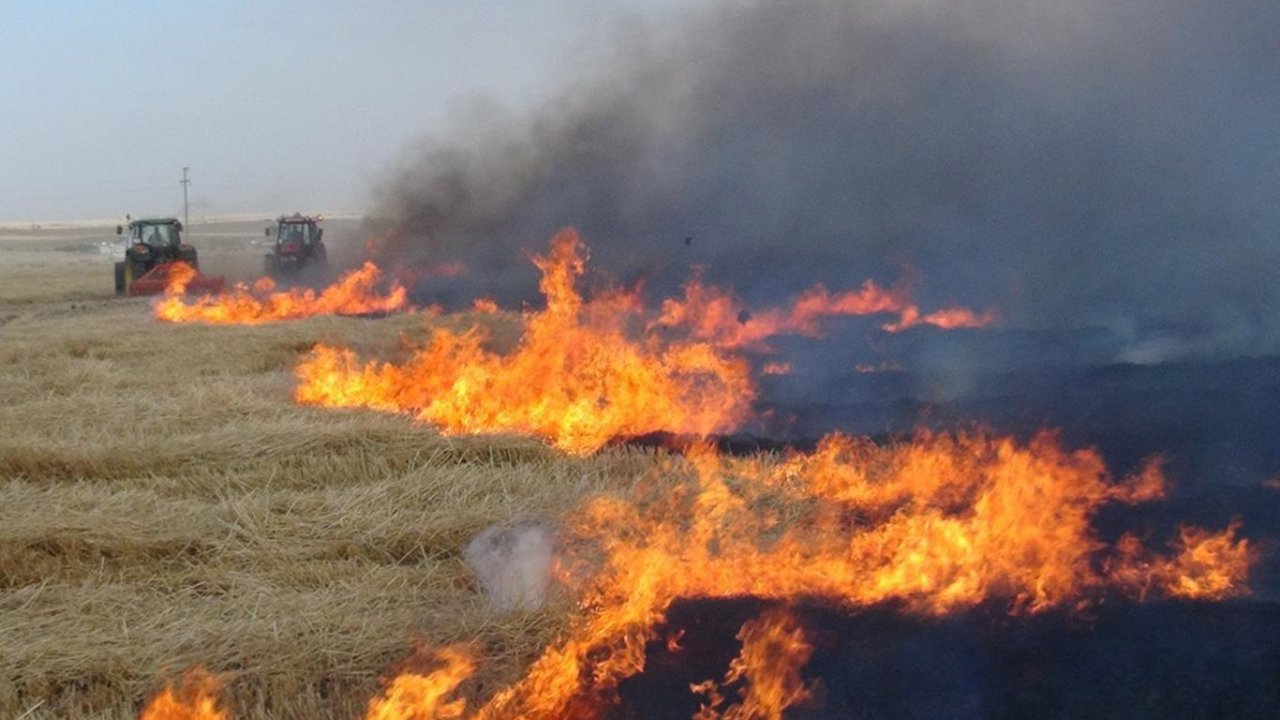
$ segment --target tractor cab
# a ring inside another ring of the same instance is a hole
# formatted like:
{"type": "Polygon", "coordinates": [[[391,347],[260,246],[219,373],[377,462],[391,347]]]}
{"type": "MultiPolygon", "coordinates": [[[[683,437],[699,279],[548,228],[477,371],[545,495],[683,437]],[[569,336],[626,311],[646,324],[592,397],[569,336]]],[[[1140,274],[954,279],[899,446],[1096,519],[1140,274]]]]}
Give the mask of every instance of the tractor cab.
{"type": "Polygon", "coordinates": [[[320,216],[312,217],[296,213],[291,216],[283,216],[279,217],[275,228],[267,227],[264,233],[268,238],[275,234],[275,241],[272,253],[265,256],[263,269],[268,276],[301,269],[310,264],[323,265],[327,262],[326,249],[323,242],[323,228],[319,227],[320,216]]]}
{"type": "MultiPolygon", "coordinates": [[[[172,218],[131,221],[128,226],[130,246],[146,246],[130,248],[138,251],[155,252],[167,255],[175,255],[185,246],[181,239],[182,227],[181,222],[172,218]]],[[[117,226],[117,234],[122,235],[124,231],[123,226],[117,226]]]]}

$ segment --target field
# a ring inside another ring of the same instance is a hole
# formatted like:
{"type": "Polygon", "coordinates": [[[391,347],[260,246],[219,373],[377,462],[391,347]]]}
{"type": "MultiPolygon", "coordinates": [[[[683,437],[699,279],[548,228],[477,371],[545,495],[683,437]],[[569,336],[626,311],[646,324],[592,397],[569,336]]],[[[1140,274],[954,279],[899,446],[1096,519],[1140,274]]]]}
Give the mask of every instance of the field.
{"type": "MultiPolygon", "coordinates": [[[[527,388],[540,408],[562,396],[566,378],[609,390],[554,416],[599,422],[597,411],[636,410],[618,396],[641,384],[606,362],[566,361],[555,350],[591,348],[582,358],[634,358],[630,343],[574,323],[599,311],[515,315],[499,312],[328,317],[253,326],[170,325],[153,319],[149,300],[113,297],[108,227],[9,228],[0,234],[0,717],[126,720],[167,682],[198,666],[220,676],[234,719],[357,718],[393,674],[440,670],[422,650],[462,642],[479,667],[457,691],[488,717],[564,717],[577,701],[606,717],[691,717],[704,700],[689,688],[724,672],[737,653],[767,661],[729,694],[748,702],[755,677],[764,686],[810,667],[829,691],[814,717],[936,717],[958,699],[998,717],[1036,716],[1046,706],[1080,718],[1142,702],[1152,717],[1273,717],[1280,700],[1265,680],[1276,673],[1276,498],[1271,444],[1258,436],[1274,423],[1275,359],[1249,359],[1201,366],[1107,367],[1064,371],[1083,393],[1062,393],[1060,377],[988,397],[983,389],[935,412],[946,433],[912,433],[906,424],[886,442],[834,437],[811,453],[731,458],[693,449],[684,458],[631,444],[576,458],[524,437],[443,435],[393,414],[297,405],[293,370],[317,343],[347,346],[362,356],[401,361],[435,328],[489,327],[485,346],[503,355],[527,329],[517,356],[553,359],[521,369],[506,386],[486,376],[438,392],[481,387],[507,412],[527,388]],[[560,575],[573,587],[537,610],[502,613],[489,605],[463,551],[486,527],[531,521],[562,523],[560,575]],[[926,667],[936,686],[898,696],[876,674],[913,676],[926,667]],[[1045,399],[1037,412],[1060,420],[1066,441],[1025,421],[1024,410],[1045,399]],[[1073,404],[1100,394],[1115,422],[1094,423],[1073,404]],[[796,601],[818,639],[810,646],[790,612],[759,605],[796,601]],[[974,431],[947,417],[983,418],[982,408],[1002,410],[974,431]],[[686,618],[665,628],[655,625],[675,600],[686,618]],[[1127,456],[1129,469],[1108,473],[1105,464],[1127,456]],[[975,656],[988,667],[970,677],[975,656]]],[[[248,219],[192,227],[205,273],[254,280],[261,265],[261,222],[248,219]]],[[[327,222],[330,258],[347,267],[361,254],[357,219],[327,222]]],[[[475,355],[440,355],[419,366],[432,381],[482,365],[475,355]]],[[[878,417],[863,406],[830,404],[831,419],[878,417]]],[[[995,329],[964,341],[1010,342],[995,329]]],[[[464,415],[480,415],[477,397],[465,396],[464,415]]]]}
{"type": "MultiPolygon", "coordinates": [[[[110,257],[96,253],[96,243],[113,237],[113,227],[0,229],[0,651],[0,717],[129,719],[164,681],[195,665],[226,675],[237,718],[356,718],[386,673],[418,642],[476,641],[489,659],[478,683],[508,680],[563,626],[566,607],[506,616],[488,610],[459,552],[475,533],[495,522],[556,517],[588,493],[626,485],[651,462],[645,450],[621,450],[573,460],[530,440],[444,438],[395,416],[300,407],[291,402],[291,365],[318,340],[382,348],[423,330],[425,320],[410,315],[374,320],[330,317],[251,328],[165,325],[151,318],[146,299],[117,299],[112,296],[110,257]]],[[[193,226],[205,270],[234,279],[254,278],[262,252],[252,244],[264,222],[193,226]]],[[[354,222],[329,221],[326,239],[338,250],[354,236],[354,222]]]]}

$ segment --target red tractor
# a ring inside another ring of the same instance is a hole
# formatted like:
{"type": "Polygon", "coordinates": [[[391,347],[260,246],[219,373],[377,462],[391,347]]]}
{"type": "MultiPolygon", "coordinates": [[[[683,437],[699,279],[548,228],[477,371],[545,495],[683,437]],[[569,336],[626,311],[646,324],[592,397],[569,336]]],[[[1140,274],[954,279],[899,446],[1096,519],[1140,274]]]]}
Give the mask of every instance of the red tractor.
{"type": "MultiPolygon", "coordinates": [[[[123,261],[114,264],[115,290],[117,294],[150,295],[164,292],[169,283],[169,273],[175,263],[181,262],[198,270],[197,249],[181,240],[182,223],[175,218],[134,219],[128,224],[129,244],[123,261]]],[[[216,293],[225,289],[225,280],[221,277],[212,277],[198,274],[186,286],[188,293],[216,293]]],[[[117,226],[116,235],[124,235],[125,226],[117,226]]]]}
{"type": "MultiPolygon", "coordinates": [[[[326,248],[323,242],[323,229],[319,227],[320,217],[304,216],[297,213],[291,216],[279,216],[275,229],[275,242],[272,252],[264,257],[264,273],[268,276],[277,277],[284,274],[300,271],[308,267],[326,268],[327,264],[326,248]]],[[[270,238],[273,233],[273,228],[267,227],[264,234],[270,238]]]]}

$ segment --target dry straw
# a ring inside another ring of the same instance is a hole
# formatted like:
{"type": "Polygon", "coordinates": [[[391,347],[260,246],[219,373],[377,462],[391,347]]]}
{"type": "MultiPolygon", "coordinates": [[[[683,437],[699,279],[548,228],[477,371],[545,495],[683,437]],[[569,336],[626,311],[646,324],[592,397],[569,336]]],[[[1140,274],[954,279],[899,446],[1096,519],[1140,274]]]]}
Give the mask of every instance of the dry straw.
{"type": "MultiPolygon", "coordinates": [[[[487,656],[475,693],[511,679],[563,628],[569,609],[558,605],[530,613],[498,614],[487,607],[460,555],[471,536],[497,521],[556,518],[589,494],[624,488],[652,465],[650,453],[618,450],[587,459],[565,458],[535,441],[516,438],[444,438],[399,416],[298,407],[291,400],[290,367],[316,341],[340,341],[384,353],[398,346],[401,334],[422,334],[425,317],[400,316],[377,320],[327,318],[250,328],[163,325],[150,317],[145,300],[111,300],[105,265],[83,261],[62,266],[50,262],[0,266],[0,678],[0,718],[121,720],[135,717],[143,698],[190,666],[200,665],[229,678],[230,700],[239,719],[354,717],[378,688],[378,679],[417,643],[471,642],[487,656]]],[[[495,337],[510,339],[515,323],[498,317],[495,337]]]]}

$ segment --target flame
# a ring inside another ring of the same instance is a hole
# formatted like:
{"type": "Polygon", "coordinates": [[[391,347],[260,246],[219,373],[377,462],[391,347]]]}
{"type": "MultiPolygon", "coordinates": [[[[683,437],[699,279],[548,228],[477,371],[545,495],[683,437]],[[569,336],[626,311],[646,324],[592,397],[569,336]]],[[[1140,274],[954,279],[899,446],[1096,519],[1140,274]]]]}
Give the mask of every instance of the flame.
{"type": "Polygon", "coordinates": [[[297,368],[296,399],[302,403],[336,407],[360,407],[407,412],[449,434],[514,432],[540,437],[571,453],[593,452],[612,438],[662,430],[701,435],[732,429],[746,417],[755,393],[746,361],[727,356],[706,342],[662,342],[652,335],[637,343],[629,339],[628,327],[642,324],[642,307],[634,293],[612,292],[587,301],[574,288],[585,268],[584,248],[576,232],[569,228],[554,236],[549,255],[533,259],[542,274],[540,288],[547,301],[545,311],[525,313],[525,333],[513,352],[503,357],[485,348],[486,332],[478,327],[459,333],[441,329],[404,364],[361,362],[351,350],[319,344],[297,368]]]}
{"type": "Polygon", "coordinates": [[[1172,561],[1169,571],[1170,577],[1166,582],[1172,596],[1193,599],[1217,600],[1248,593],[1246,582],[1249,568],[1256,556],[1245,539],[1235,539],[1240,524],[1234,522],[1226,532],[1217,534],[1193,527],[1183,527],[1174,547],[1179,550],[1177,558],[1172,561]]]}
{"type": "MultiPolygon", "coordinates": [[[[675,599],[749,596],[779,601],[818,596],[853,608],[888,603],[909,614],[940,615],[995,601],[1015,614],[1081,607],[1115,592],[1147,597],[1216,599],[1247,592],[1246,579],[1255,555],[1234,524],[1219,533],[1184,527],[1169,557],[1148,550],[1131,534],[1109,548],[1091,527],[1094,514],[1107,504],[1147,502],[1161,498],[1166,484],[1160,458],[1152,459],[1130,477],[1114,479],[1095,450],[1067,450],[1052,433],[1043,433],[1026,442],[978,433],[919,435],[889,446],[838,434],[825,437],[813,452],[736,459],[699,444],[655,462],[654,477],[629,496],[608,495],[590,499],[564,519],[564,577],[577,577],[578,612],[563,639],[545,649],[519,680],[470,710],[455,691],[476,669],[464,652],[445,648],[435,656],[444,667],[429,674],[405,673],[392,680],[383,696],[370,703],[367,720],[414,720],[433,718],[584,720],[606,716],[620,681],[644,671],[648,643],[678,644],[679,634],[660,636],[657,629],[675,599]]],[[[799,674],[813,651],[791,614],[775,610],[745,624],[738,636],[743,648],[721,682],[708,681],[692,688],[705,699],[698,718],[775,718],[812,695],[799,674]],[[725,687],[737,687],[738,702],[727,705],[725,687]]]]}
{"type": "Polygon", "coordinates": [[[990,310],[982,313],[976,313],[966,308],[946,308],[923,315],[913,304],[899,309],[900,319],[896,322],[884,324],[881,328],[888,332],[897,332],[921,325],[929,325],[943,329],[980,328],[992,324],[996,318],[995,312],[990,310]]]}
{"type": "MultiPolygon", "coordinates": [[[[582,720],[603,717],[621,681],[644,671],[646,646],[655,641],[679,649],[680,632],[659,637],[657,629],[675,599],[752,596],[777,602],[817,596],[854,608],[886,603],[909,614],[942,615],[993,602],[1019,614],[1085,606],[1116,592],[1138,598],[1218,599],[1244,594],[1256,554],[1234,524],[1219,533],[1186,526],[1165,555],[1148,549],[1132,534],[1109,547],[1093,528],[1093,518],[1107,504],[1152,502],[1165,496],[1163,460],[1154,457],[1130,477],[1114,478],[1096,450],[1069,450],[1047,431],[1024,442],[981,433],[921,433],[888,446],[839,433],[822,438],[815,451],[737,459],[696,443],[681,456],[661,456],[634,494],[592,497],[564,519],[564,556],[556,565],[573,583],[579,608],[566,634],[534,660],[520,680],[473,705],[458,690],[478,669],[466,650],[445,647],[432,655],[435,671],[400,673],[369,705],[365,720],[421,720],[439,718],[582,720]]],[[[586,299],[576,289],[587,259],[577,232],[565,230],[553,237],[549,254],[535,258],[547,307],[524,313],[524,334],[510,354],[489,350],[485,329],[439,330],[403,364],[361,359],[349,349],[320,345],[296,368],[299,403],[405,412],[450,434],[516,432],[540,437],[570,453],[590,453],[614,437],[664,430],[699,436],[731,429],[747,417],[754,394],[748,365],[730,351],[763,345],[777,333],[819,334],[821,318],[833,315],[895,314],[886,331],[916,326],[979,327],[995,319],[956,307],[923,314],[900,286],[885,290],[869,280],[856,291],[835,294],[817,286],[789,305],[751,316],[730,294],[692,282],[681,301],[667,301],[656,321],[647,319],[638,292],[614,291],[586,299]]],[[[742,650],[721,679],[693,686],[705,698],[697,720],[774,718],[812,696],[800,673],[813,651],[797,621],[785,610],[771,610],[741,627],[742,650]]]]}
{"type": "Polygon", "coordinates": [[[900,372],[904,369],[902,366],[896,363],[885,361],[878,364],[855,364],[855,371],[860,374],[870,374],[879,373],[900,372]]]}
{"type": "Polygon", "coordinates": [[[979,328],[991,325],[997,319],[994,311],[979,313],[960,307],[948,308],[925,314],[912,302],[906,285],[885,289],[869,279],[857,290],[833,293],[820,284],[802,293],[786,307],[771,308],[752,313],[728,290],[707,286],[695,280],[685,285],[683,300],[668,299],[662,303],[660,316],[651,323],[653,327],[684,328],[695,338],[712,342],[723,348],[752,348],[767,350],[767,339],[784,334],[817,337],[822,335],[822,319],[833,316],[862,316],[882,314],[898,314],[898,320],[882,324],[882,330],[897,332],[919,325],[932,325],[944,329],[979,328]]]}
{"type": "Polygon", "coordinates": [[[328,314],[362,314],[397,311],[407,307],[407,291],[401,283],[393,283],[386,294],[379,293],[376,287],[381,279],[381,272],[372,262],[366,262],[363,266],[344,275],[335,283],[317,294],[315,290],[292,288],[285,291],[276,291],[274,282],[266,277],[259,279],[252,287],[239,283],[231,292],[204,295],[189,301],[182,296],[197,272],[188,266],[173,269],[163,298],[153,307],[156,318],[172,322],[198,322],[210,324],[238,324],[249,325],[328,314]]]}
{"type": "Polygon", "coordinates": [[[484,314],[493,314],[499,311],[499,307],[496,301],[490,298],[484,297],[473,300],[473,309],[477,312],[484,314]]]}
{"type": "Polygon", "coordinates": [[[1127,533],[1118,543],[1118,551],[1122,562],[1111,572],[1124,579],[1123,586],[1130,594],[1145,600],[1155,587],[1162,589],[1170,596],[1194,600],[1218,600],[1247,595],[1249,591],[1247,580],[1249,569],[1257,559],[1257,551],[1250,547],[1247,539],[1235,537],[1241,524],[1233,521],[1223,533],[1212,533],[1196,527],[1182,527],[1171,547],[1178,553],[1173,557],[1160,557],[1142,547],[1137,537],[1127,533]]]}
{"type": "Polygon", "coordinates": [[[390,683],[383,696],[370,701],[365,720],[440,720],[463,717],[466,706],[465,699],[447,699],[475,669],[474,662],[466,651],[456,646],[435,651],[435,660],[444,664],[444,667],[428,674],[407,673],[396,676],[390,683]]]}
{"type": "Polygon", "coordinates": [[[168,283],[165,290],[166,297],[180,297],[186,293],[188,287],[198,275],[198,271],[188,263],[180,261],[174,261],[168,269],[168,283]]]}
{"type": "Polygon", "coordinates": [[[216,677],[201,669],[194,669],[186,673],[178,687],[168,686],[153,698],[143,710],[139,720],[230,720],[230,714],[220,707],[221,684],[216,677]]]}
{"type": "Polygon", "coordinates": [[[695,720],[782,720],[784,710],[810,698],[812,694],[801,678],[800,672],[814,652],[798,623],[786,608],[768,610],[759,618],[746,622],[736,637],[742,644],[741,654],[731,663],[723,684],[742,683],[746,688],[741,702],[730,706],[721,712],[717,709],[725,700],[717,684],[712,680],[691,687],[694,692],[707,695],[708,701],[695,716],[695,720]]]}
{"type": "MultiPolygon", "coordinates": [[[[1185,529],[1172,559],[1146,551],[1131,537],[1109,549],[1097,537],[1089,521],[1104,504],[1143,502],[1160,498],[1165,482],[1158,458],[1120,482],[1111,477],[1095,450],[1068,451],[1046,432],[1023,444],[982,434],[922,435],[888,448],[838,434],[825,438],[815,452],[774,460],[728,458],[697,446],[656,473],[693,473],[686,491],[663,486],[648,498],[599,497],[568,517],[569,548],[586,548],[568,561],[593,567],[579,600],[583,610],[567,639],[543,652],[519,682],[499,693],[475,713],[476,718],[589,718],[622,679],[643,671],[645,646],[676,598],[753,596],[770,599],[824,596],[854,607],[889,602],[908,612],[938,615],[993,601],[1002,601],[1016,614],[1085,604],[1113,589],[1128,593],[1143,584],[1147,596],[1188,597],[1187,587],[1242,593],[1252,557],[1232,526],[1222,533],[1185,529]]],[[[723,717],[768,717],[803,697],[798,672],[807,657],[802,635],[789,621],[769,617],[742,629],[744,649],[725,680],[747,685],[744,703],[724,709],[723,717]]],[[[724,703],[717,684],[702,684],[708,718],[724,703]]]]}
{"type": "Polygon", "coordinates": [[[762,367],[762,374],[774,376],[790,374],[794,368],[790,362],[775,361],[771,361],[765,363],[762,367]]]}

